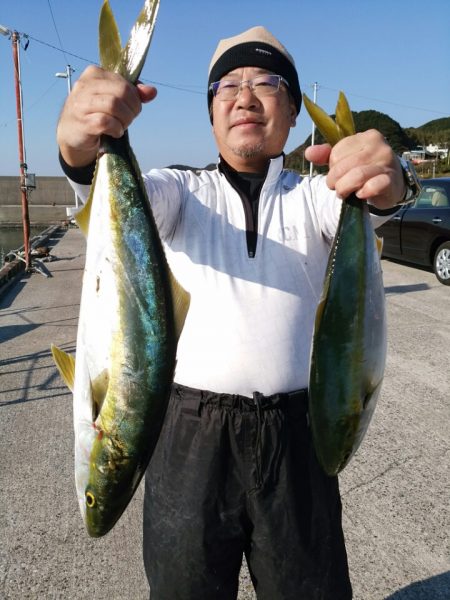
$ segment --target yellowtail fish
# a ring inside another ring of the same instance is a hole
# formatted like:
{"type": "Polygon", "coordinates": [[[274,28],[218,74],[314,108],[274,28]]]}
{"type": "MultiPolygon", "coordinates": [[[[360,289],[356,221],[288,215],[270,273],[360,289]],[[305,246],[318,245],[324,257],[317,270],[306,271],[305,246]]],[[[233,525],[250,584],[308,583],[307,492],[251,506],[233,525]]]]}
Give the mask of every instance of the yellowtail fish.
{"type": "MultiPolygon", "coordinates": [[[[337,231],[330,254],[322,293],[316,315],[311,356],[309,390],[309,414],[316,455],[326,474],[335,475],[345,467],[358,448],[368,428],[383,381],[387,345],[384,291],[380,261],[381,245],[373,230],[367,203],[352,195],[343,202],[337,231]]],[[[337,104],[335,121],[320,108],[303,95],[305,105],[311,117],[327,141],[333,145],[344,137],[355,133],[352,114],[345,96],[341,93],[337,104]]]]}
{"type": "MultiPolygon", "coordinates": [[[[76,217],[81,229],[87,233],[86,259],[77,336],[76,359],[53,346],[52,352],[62,376],[74,393],[75,467],[76,488],[81,511],[89,534],[94,537],[102,536],[114,526],[131,499],[147,466],[157,441],[167,405],[174,370],[177,340],[188,306],[186,294],[176,285],[169,270],[137,162],[126,135],[119,139],[103,136],[90,196],[86,205],[76,217]]],[[[134,84],[139,77],[151,38],[159,2],[147,0],[132,31],[127,45],[122,49],[117,25],[106,0],[99,16],[101,67],[119,73],[134,84]]]]}

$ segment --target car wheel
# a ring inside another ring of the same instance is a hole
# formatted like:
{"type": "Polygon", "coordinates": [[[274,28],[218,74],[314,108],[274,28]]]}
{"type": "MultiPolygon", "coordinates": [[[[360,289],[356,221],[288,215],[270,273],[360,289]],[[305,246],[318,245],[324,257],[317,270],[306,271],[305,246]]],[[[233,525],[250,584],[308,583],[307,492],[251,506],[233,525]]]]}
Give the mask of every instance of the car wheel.
{"type": "Polygon", "coordinates": [[[435,254],[434,259],[433,266],[434,272],[437,278],[442,284],[446,285],[450,285],[450,242],[445,242],[440,245],[435,254]]]}

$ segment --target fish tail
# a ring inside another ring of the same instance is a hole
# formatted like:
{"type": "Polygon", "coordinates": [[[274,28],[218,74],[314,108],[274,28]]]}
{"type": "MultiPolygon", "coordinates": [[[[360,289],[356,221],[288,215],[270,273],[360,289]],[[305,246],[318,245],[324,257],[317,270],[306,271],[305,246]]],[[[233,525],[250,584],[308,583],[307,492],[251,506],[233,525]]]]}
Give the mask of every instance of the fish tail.
{"type": "Polygon", "coordinates": [[[127,44],[122,48],[119,30],[108,0],[104,0],[99,21],[99,44],[101,65],[104,69],[118,73],[132,83],[136,83],[143,67],[151,40],[159,7],[159,0],[146,0],[132,30],[127,44]]]}
{"type": "Polygon", "coordinates": [[[99,25],[99,43],[100,61],[103,68],[109,71],[115,71],[120,61],[122,50],[122,45],[119,30],[111,8],[109,0],[104,0],[100,14],[99,25]]]}
{"type": "Polygon", "coordinates": [[[335,121],[321,108],[313,102],[303,93],[304,104],[311,118],[327,142],[333,146],[344,137],[355,134],[355,128],[352,113],[344,93],[340,92],[336,108],[336,116],[335,121]]]}

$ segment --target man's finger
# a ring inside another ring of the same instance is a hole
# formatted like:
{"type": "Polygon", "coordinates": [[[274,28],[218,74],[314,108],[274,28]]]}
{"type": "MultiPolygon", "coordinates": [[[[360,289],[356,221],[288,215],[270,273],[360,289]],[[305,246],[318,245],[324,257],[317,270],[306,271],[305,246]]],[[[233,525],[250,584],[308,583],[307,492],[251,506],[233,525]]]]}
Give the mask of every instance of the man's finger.
{"type": "Polygon", "coordinates": [[[145,103],[149,102],[154,99],[157,95],[157,89],[153,86],[151,86],[138,82],[137,86],[137,91],[138,91],[141,102],[145,103]]]}
{"type": "Polygon", "coordinates": [[[321,144],[319,145],[314,145],[306,148],[305,153],[305,158],[309,161],[317,165],[323,165],[328,164],[331,148],[330,144],[321,144]]]}

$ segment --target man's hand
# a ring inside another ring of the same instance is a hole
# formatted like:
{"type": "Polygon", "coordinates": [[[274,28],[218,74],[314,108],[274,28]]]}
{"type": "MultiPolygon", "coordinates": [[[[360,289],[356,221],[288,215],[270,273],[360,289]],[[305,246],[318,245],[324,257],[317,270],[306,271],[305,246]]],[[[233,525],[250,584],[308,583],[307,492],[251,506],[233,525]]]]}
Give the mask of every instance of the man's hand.
{"type": "Polygon", "coordinates": [[[387,209],[394,206],[403,199],[406,189],[400,162],[381,134],[373,129],[344,138],[332,148],[329,144],[311,146],[305,150],[305,158],[317,165],[329,164],[329,171],[327,177],[327,184],[330,189],[334,189],[339,197],[345,198],[353,192],[358,198],[367,200],[379,209],[387,209]]]}
{"type": "Polygon", "coordinates": [[[100,136],[106,134],[116,138],[121,137],[125,131],[140,112],[143,103],[154,99],[157,93],[154,87],[141,84],[134,86],[119,75],[94,66],[89,66],[82,74],[74,86],[64,105],[57,128],[57,141],[63,158],[70,166],[79,167],[89,164],[95,160],[98,151],[100,136]]]}

